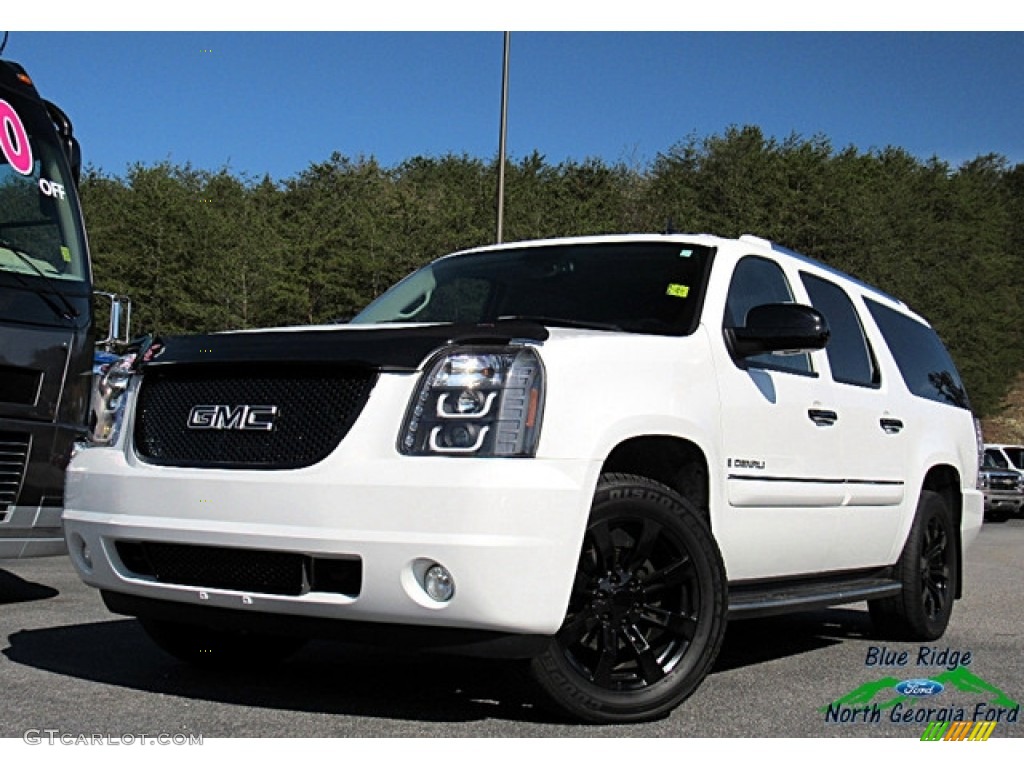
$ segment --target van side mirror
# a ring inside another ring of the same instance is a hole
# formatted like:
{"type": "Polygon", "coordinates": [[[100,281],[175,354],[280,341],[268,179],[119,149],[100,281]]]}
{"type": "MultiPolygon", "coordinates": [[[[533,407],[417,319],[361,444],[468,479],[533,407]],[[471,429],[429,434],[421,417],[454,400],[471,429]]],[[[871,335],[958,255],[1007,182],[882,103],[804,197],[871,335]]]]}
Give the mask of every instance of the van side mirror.
{"type": "Polygon", "coordinates": [[[748,311],[744,326],[735,327],[727,330],[727,342],[734,356],[744,358],[764,353],[796,354],[822,349],[826,346],[831,333],[823,315],[812,307],[799,304],[776,303],[756,306],[748,311]]]}
{"type": "Polygon", "coordinates": [[[117,346],[127,345],[131,339],[131,299],[125,295],[99,291],[93,291],[96,296],[106,298],[110,301],[109,323],[106,338],[96,340],[97,346],[109,350],[117,346]]]}

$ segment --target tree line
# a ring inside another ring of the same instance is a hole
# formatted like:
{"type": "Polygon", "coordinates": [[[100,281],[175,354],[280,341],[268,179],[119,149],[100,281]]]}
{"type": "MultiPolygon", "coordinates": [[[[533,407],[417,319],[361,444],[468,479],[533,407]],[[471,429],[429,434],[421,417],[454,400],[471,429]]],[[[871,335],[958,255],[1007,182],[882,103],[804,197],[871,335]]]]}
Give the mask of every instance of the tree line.
{"type": "MultiPolygon", "coordinates": [[[[1022,238],[1024,227],[1024,165],[1011,166],[1001,155],[984,155],[955,167],[937,158],[921,160],[896,147],[867,151],[834,148],[826,137],[772,139],[751,125],[708,137],[689,137],[642,164],[591,159],[550,163],[538,152],[506,164],[505,241],[585,234],[676,231],[736,236],[750,232],[811,255],[901,298],[931,321],[954,355],[977,413],[995,414],[1015,376],[1024,369],[1024,339],[1021,334],[1022,238]]],[[[497,163],[467,156],[416,157],[387,168],[373,158],[335,155],[281,181],[168,163],[133,165],[120,177],[88,167],[80,185],[98,287],[132,296],[135,328],[161,334],[328,322],[349,317],[406,273],[445,253],[495,241],[497,163]]]]}

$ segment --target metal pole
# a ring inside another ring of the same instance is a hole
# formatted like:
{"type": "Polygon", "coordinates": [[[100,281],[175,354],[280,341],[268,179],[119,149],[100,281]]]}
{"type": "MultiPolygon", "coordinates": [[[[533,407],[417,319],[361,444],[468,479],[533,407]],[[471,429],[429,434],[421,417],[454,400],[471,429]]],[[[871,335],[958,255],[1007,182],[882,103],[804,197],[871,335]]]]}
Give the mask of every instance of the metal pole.
{"type": "Polygon", "coordinates": [[[510,32],[504,32],[503,72],[502,85],[499,143],[497,206],[497,224],[496,243],[501,244],[503,240],[503,222],[504,216],[503,212],[504,200],[506,137],[507,127],[508,83],[510,41],[510,32]]]}

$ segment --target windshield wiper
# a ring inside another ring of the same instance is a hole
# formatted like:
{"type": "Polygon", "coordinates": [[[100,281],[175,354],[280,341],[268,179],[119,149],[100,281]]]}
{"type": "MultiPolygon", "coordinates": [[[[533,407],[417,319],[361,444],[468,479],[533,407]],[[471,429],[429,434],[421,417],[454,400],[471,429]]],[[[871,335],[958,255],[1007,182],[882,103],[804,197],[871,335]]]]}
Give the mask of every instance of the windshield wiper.
{"type": "MultiPolygon", "coordinates": [[[[63,294],[51,287],[46,291],[30,283],[17,272],[8,272],[22,285],[33,292],[53,310],[58,317],[70,321],[78,317],[81,313],[68,300],[63,294]],[[63,309],[50,299],[47,293],[55,296],[63,306],[63,309]]],[[[30,254],[4,238],[0,238],[0,246],[13,254],[33,272],[49,282],[50,278],[33,262],[30,254]]]]}
{"type": "Polygon", "coordinates": [[[497,318],[498,321],[531,321],[550,326],[595,330],[600,330],[622,332],[623,328],[614,324],[579,320],[540,315],[502,315],[497,318]]]}

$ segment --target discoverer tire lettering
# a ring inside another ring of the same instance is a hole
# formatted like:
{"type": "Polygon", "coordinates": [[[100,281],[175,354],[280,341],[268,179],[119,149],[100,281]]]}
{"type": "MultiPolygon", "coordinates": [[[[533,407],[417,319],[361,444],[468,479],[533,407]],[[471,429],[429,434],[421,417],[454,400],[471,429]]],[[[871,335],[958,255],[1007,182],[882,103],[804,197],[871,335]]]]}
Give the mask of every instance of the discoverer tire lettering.
{"type": "Polygon", "coordinates": [[[704,520],[692,505],[672,490],[644,477],[609,474],[602,476],[595,495],[565,622],[544,653],[532,661],[532,672],[539,685],[558,706],[584,721],[609,723],[642,721],[662,716],[695,691],[717,657],[725,627],[727,591],[722,558],[704,520]]]}

